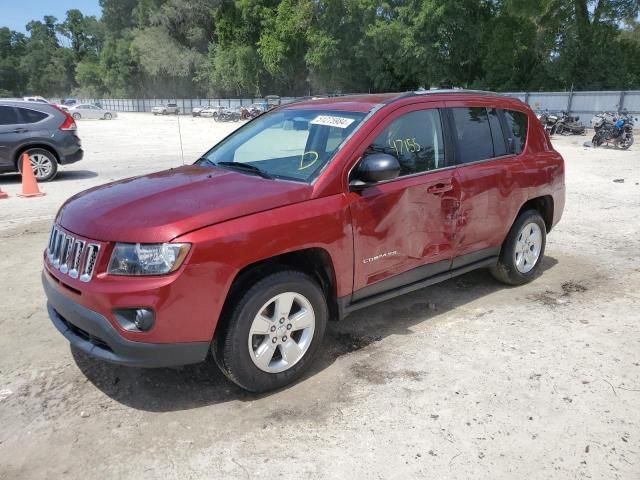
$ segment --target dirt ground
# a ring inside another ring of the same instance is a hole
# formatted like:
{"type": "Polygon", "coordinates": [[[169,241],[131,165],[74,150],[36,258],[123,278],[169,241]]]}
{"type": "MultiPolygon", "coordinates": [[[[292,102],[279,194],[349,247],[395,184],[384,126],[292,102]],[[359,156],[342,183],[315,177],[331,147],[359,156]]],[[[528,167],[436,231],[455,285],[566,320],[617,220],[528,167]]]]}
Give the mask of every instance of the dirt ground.
{"type": "MultiPolygon", "coordinates": [[[[363,310],[329,327],[322,355],[300,383],[276,393],[257,396],[242,391],[225,380],[211,362],[179,369],[142,370],[106,365],[75,352],[49,322],[40,281],[41,255],[55,211],[68,196],[96,184],[181,164],[177,118],[124,113],[116,121],[84,121],[79,124],[86,160],[63,169],[57,181],[42,185],[46,198],[18,199],[19,179],[14,175],[0,176],[0,187],[12,196],[0,202],[0,389],[0,479],[256,479],[260,478],[387,479],[639,479],[640,471],[640,144],[627,151],[583,148],[586,137],[559,138],[553,141],[567,162],[567,203],[563,220],[549,236],[543,274],[528,286],[506,289],[482,270],[363,310]]],[[[218,124],[209,119],[180,118],[185,162],[189,162],[238,124],[218,124]]]]}

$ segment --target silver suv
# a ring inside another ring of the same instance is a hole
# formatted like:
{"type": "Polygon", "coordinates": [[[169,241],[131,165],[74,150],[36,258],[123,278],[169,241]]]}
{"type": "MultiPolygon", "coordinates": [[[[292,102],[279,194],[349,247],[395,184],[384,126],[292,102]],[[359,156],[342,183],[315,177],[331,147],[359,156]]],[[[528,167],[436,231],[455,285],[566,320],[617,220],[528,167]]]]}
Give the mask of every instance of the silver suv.
{"type": "Polygon", "coordinates": [[[151,110],[154,115],[163,114],[163,115],[170,114],[179,114],[180,112],[178,105],[175,103],[167,103],[166,105],[162,105],[154,107],[151,110]]]}
{"type": "Polygon", "coordinates": [[[22,167],[20,160],[22,153],[27,152],[36,178],[39,182],[52,180],[57,174],[58,166],[77,162],[83,158],[83,152],[75,121],[68,113],[55,106],[50,104],[20,101],[6,101],[0,100],[0,173],[21,171],[22,167]]]}

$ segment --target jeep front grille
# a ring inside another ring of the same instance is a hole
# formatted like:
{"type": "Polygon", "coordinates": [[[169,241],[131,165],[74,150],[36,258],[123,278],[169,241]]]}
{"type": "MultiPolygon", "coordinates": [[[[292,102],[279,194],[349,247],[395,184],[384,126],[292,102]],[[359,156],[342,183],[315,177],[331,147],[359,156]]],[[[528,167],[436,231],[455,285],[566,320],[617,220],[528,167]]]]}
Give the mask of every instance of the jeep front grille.
{"type": "Polygon", "coordinates": [[[84,282],[89,282],[94,273],[100,248],[100,245],[93,243],[89,243],[64,232],[54,224],[51,232],[48,244],[47,253],[48,260],[52,266],[63,274],[67,274],[73,278],[78,278],[84,282]]]}

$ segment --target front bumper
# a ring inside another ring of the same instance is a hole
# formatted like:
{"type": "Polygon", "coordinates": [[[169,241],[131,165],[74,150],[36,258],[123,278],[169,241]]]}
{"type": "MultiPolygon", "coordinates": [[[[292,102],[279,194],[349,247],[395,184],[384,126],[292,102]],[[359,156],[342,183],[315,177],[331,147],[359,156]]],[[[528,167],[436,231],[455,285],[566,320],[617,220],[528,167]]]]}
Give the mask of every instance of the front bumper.
{"type": "Polygon", "coordinates": [[[204,360],[209,350],[209,342],[193,342],[165,344],[138,342],[124,339],[104,316],[77,303],[61,293],[57,289],[53,284],[49,274],[43,271],[42,276],[43,285],[48,301],[47,307],[50,318],[55,327],[67,338],[72,345],[87,354],[108,362],[130,366],[141,367],[163,367],[176,366],[200,362],[204,360]]]}

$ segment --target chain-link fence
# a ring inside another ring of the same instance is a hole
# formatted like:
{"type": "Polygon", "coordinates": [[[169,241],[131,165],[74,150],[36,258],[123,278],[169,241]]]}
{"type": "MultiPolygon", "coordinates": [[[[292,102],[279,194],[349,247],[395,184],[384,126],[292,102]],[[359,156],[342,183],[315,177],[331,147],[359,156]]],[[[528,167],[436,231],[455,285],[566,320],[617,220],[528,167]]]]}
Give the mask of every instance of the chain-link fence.
{"type": "MultiPolygon", "coordinates": [[[[582,115],[585,119],[593,114],[605,111],[613,112],[625,109],[634,114],[640,114],[640,91],[584,91],[582,92],[509,92],[504,94],[518,98],[527,103],[535,110],[564,111],[574,114],[582,115]]],[[[195,107],[221,106],[233,109],[243,106],[249,106],[255,103],[260,104],[271,103],[280,104],[289,103],[299,97],[283,97],[276,99],[255,98],[235,98],[161,99],[157,98],[149,99],[82,99],[82,103],[96,103],[105,108],[121,112],[150,112],[153,107],[174,103],[178,105],[181,113],[190,115],[195,107]]]]}

